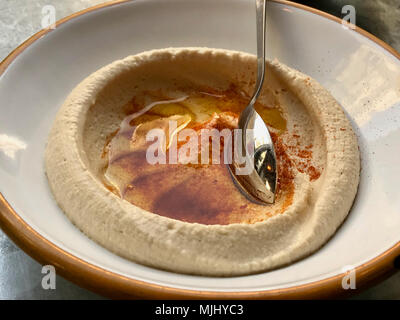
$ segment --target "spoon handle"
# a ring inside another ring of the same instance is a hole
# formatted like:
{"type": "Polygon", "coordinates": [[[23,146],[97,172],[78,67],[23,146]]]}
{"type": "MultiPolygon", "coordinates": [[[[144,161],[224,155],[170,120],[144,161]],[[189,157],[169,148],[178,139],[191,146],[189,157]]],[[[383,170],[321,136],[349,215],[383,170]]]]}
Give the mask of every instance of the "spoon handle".
{"type": "Polygon", "coordinates": [[[265,51],[266,43],[265,45],[266,29],[266,0],[256,0],[256,29],[257,51],[257,79],[254,93],[247,107],[243,110],[239,119],[239,128],[246,128],[248,124],[246,123],[254,116],[256,112],[254,108],[255,103],[260,94],[263,85],[265,74],[265,51]]]}
{"type": "Polygon", "coordinates": [[[249,105],[254,105],[259,95],[264,81],[265,73],[265,54],[266,40],[265,42],[266,34],[266,0],[256,0],[256,20],[257,42],[257,80],[254,93],[251,101],[249,105]]]}

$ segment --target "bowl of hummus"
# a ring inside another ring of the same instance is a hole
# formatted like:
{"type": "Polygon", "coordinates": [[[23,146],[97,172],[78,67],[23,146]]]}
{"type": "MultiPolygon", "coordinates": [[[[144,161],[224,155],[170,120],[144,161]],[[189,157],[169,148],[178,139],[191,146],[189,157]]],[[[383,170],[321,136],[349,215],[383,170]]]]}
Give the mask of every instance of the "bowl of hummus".
{"type": "MultiPolygon", "coordinates": [[[[100,294],[115,298],[240,298],[323,298],[353,294],[391,273],[395,268],[400,251],[398,201],[399,159],[393,155],[399,148],[400,54],[363,30],[345,28],[338,19],[310,8],[285,1],[268,1],[267,20],[267,67],[266,82],[256,108],[270,130],[276,154],[278,174],[276,202],[266,206],[250,201],[235,185],[228,170],[231,141],[236,132],[238,115],[248,103],[256,80],[254,2],[245,0],[170,0],[122,1],[98,5],[57,22],[56,28],[40,31],[10,54],[0,65],[1,132],[0,137],[0,227],[20,247],[43,265],[52,265],[58,275],[100,294]],[[354,275],[355,285],[346,282],[354,275]]],[[[9,280],[15,279],[15,271],[11,270],[9,280]]]]}
{"type": "Polygon", "coordinates": [[[58,113],[49,136],[45,156],[46,173],[53,194],[58,204],[72,222],[89,237],[110,251],[140,264],[179,273],[213,276],[235,276],[263,272],[289,264],[311,254],[327,242],[347,216],[357,192],[360,169],[358,143],[350,122],[331,94],[313,79],[275,60],[267,62],[267,77],[256,109],[270,129],[277,157],[278,177],[276,202],[269,205],[255,203],[246,198],[233,183],[225,157],[228,138],[237,127],[238,117],[247,104],[254,86],[256,57],[243,52],[208,48],[168,48],[144,52],[116,61],[90,75],[72,91],[58,113]],[[157,132],[163,134],[164,144],[154,145],[157,132]],[[211,147],[204,144],[211,140],[211,147]]]}

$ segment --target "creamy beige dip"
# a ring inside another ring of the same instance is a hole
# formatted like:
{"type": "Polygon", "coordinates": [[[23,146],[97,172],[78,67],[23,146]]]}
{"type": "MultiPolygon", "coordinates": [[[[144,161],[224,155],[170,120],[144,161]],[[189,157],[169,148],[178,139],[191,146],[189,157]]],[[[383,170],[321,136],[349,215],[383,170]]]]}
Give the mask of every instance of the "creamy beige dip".
{"type": "MultiPolygon", "coordinates": [[[[233,185],[224,165],[203,166],[196,168],[180,165],[139,166],[133,159],[127,167],[124,155],[109,155],[115,141],[125,146],[122,151],[128,154],[135,128],[128,135],[122,136],[121,125],[129,114],[145,107],[148,99],[178,99],[184,95],[192,96],[192,100],[178,103],[168,110],[190,109],[190,124],[195,128],[214,117],[213,125],[229,122],[233,127],[238,114],[252,93],[255,82],[256,58],[250,54],[219,49],[197,48],[172,48],[146,52],[116,61],[92,74],[74,89],[59,111],[49,137],[45,158],[46,172],[51,189],[58,204],[74,224],[93,240],[119,255],[139,263],[176,272],[204,275],[229,276],[259,272],[285,265],[308,255],[323,245],[333,234],[347,216],[356,194],[359,180],[360,162],[357,140],[349,121],[341,108],[329,92],[311,78],[276,61],[267,63],[267,76],[257,109],[269,126],[273,136],[278,158],[278,192],[276,204],[264,205],[251,203],[233,185]],[[123,188],[115,188],[117,178],[124,182],[123,188]],[[146,179],[146,184],[129,183],[146,179]]],[[[169,116],[162,107],[158,112],[141,117],[140,124],[161,123],[158,119],[169,116]]]]}

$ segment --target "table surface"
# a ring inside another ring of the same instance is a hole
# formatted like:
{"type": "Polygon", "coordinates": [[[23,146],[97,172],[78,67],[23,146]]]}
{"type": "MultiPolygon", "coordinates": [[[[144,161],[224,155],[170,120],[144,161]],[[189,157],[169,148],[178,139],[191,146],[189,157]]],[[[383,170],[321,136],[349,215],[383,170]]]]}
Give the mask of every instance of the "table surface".
{"type": "MultiPolygon", "coordinates": [[[[56,277],[56,290],[46,290],[42,288],[42,266],[27,255],[20,249],[0,230],[0,299],[103,299],[103,298],[68,281],[59,276],[56,277]]],[[[56,20],[60,19],[72,13],[107,1],[99,0],[71,0],[67,1],[51,0],[1,0],[0,5],[0,60],[4,59],[11,51],[30,36],[41,29],[42,9],[45,5],[53,5],[56,10],[56,20]]],[[[384,40],[400,52],[400,0],[352,0],[306,1],[297,1],[310,4],[320,9],[340,16],[342,6],[349,4],[354,5],[357,11],[357,24],[384,40]]],[[[352,299],[400,299],[400,271],[390,278],[367,290],[352,297],[352,299]]]]}

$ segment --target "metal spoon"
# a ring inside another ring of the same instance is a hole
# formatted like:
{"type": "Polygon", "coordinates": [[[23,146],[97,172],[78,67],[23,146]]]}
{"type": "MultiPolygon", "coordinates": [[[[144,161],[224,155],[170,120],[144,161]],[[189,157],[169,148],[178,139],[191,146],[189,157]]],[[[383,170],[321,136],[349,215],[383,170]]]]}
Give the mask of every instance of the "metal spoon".
{"type": "Polygon", "coordinates": [[[230,168],[233,177],[240,190],[251,200],[263,203],[274,203],[276,190],[277,178],[276,157],[272,140],[268,128],[261,117],[254,109],[254,105],[261,91],[263,85],[265,73],[265,47],[266,25],[266,0],[256,0],[257,49],[257,79],[255,91],[249,105],[242,112],[239,119],[239,129],[241,129],[242,134],[235,143],[234,159],[230,168]],[[246,160],[246,164],[236,161],[241,158],[246,160]],[[249,170],[243,170],[244,165],[250,166],[249,170]],[[241,148],[237,148],[237,144],[241,144],[241,148]],[[241,156],[237,152],[241,153],[241,156]]]}

